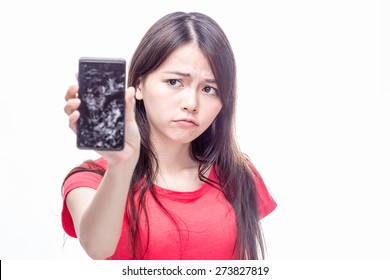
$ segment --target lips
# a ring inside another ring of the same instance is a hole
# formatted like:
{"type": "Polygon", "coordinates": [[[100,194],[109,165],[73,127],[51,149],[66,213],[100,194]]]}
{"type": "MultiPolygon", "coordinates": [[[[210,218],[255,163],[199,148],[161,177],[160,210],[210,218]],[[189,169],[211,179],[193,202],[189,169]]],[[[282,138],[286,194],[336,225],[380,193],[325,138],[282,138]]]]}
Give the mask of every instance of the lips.
{"type": "Polygon", "coordinates": [[[173,121],[176,123],[186,125],[193,125],[197,126],[199,125],[196,121],[196,120],[188,118],[182,118],[184,119],[178,119],[173,121]]]}

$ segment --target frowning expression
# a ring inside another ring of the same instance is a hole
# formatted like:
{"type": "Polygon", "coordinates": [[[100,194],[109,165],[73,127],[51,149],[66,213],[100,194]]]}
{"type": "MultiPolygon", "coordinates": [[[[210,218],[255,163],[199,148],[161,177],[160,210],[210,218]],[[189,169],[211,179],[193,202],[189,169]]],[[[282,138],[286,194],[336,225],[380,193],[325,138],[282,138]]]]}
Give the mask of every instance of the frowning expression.
{"type": "Polygon", "coordinates": [[[151,137],[165,141],[172,141],[178,143],[189,143],[203,133],[211,124],[222,108],[222,104],[219,96],[216,82],[210,66],[206,58],[195,43],[190,43],[180,47],[171,54],[164,62],[161,66],[141,81],[136,93],[136,98],[144,101],[145,108],[151,131],[151,137]]]}

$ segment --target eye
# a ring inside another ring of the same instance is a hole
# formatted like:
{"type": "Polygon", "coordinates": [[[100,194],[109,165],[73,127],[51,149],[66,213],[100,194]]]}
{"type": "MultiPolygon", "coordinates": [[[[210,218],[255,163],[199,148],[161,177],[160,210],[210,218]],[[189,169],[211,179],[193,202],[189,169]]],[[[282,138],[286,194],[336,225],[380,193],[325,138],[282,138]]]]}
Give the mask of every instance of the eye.
{"type": "Polygon", "coordinates": [[[169,79],[168,81],[168,85],[172,86],[173,87],[180,87],[182,84],[179,80],[175,79],[169,79]]]}
{"type": "Polygon", "coordinates": [[[209,86],[205,86],[207,87],[204,87],[202,91],[203,91],[208,94],[212,95],[216,95],[217,93],[217,89],[213,87],[209,86]]]}

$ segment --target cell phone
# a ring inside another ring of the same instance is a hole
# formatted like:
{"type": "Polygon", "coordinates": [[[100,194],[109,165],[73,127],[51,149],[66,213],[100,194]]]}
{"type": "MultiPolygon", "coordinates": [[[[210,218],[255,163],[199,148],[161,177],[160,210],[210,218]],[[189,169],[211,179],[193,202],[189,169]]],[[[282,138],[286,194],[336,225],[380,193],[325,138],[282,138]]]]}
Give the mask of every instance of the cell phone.
{"type": "Polygon", "coordinates": [[[79,70],[78,74],[79,88],[78,97],[81,101],[79,109],[80,117],[77,123],[77,147],[80,149],[105,150],[122,150],[124,147],[125,123],[125,100],[126,78],[126,61],[121,58],[104,58],[82,57],[79,60],[79,70]]]}

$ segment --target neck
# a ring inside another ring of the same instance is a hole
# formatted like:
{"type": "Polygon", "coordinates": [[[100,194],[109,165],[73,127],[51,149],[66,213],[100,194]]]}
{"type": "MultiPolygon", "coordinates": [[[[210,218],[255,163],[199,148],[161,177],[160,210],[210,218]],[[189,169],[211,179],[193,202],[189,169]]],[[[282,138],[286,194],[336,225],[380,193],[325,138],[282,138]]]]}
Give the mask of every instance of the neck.
{"type": "Polygon", "coordinates": [[[153,141],[153,147],[155,151],[157,158],[159,166],[160,171],[167,173],[173,173],[182,171],[184,169],[188,169],[193,168],[198,166],[197,162],[191,157],[190,153],[191,143],[184,144],[170,143],[158,140],[160,141],[153,141]]]}
{"type": "Polygon", "coordinates": [[[168,189],[176,191],[193,191],[199,188],[203,183],[198,177],[198,162],[191,158],[190,152],[191,144],[182,144],[163,141],[160,140],[152,142],[157,158],[159,167],[155,183],[159,186],[168,189]]]}

